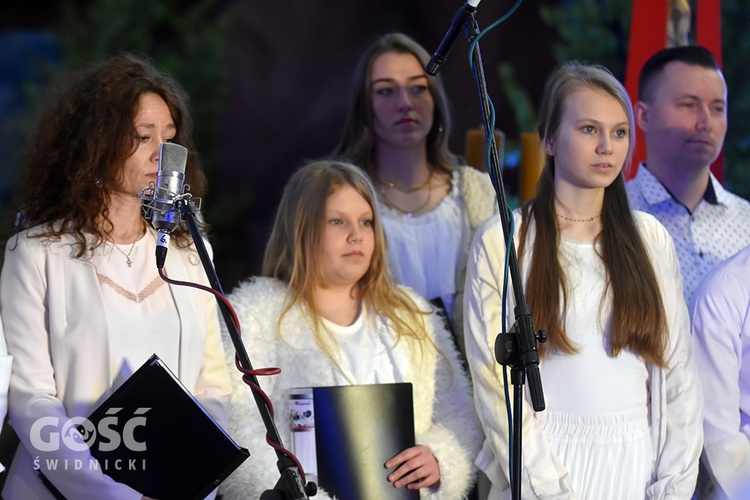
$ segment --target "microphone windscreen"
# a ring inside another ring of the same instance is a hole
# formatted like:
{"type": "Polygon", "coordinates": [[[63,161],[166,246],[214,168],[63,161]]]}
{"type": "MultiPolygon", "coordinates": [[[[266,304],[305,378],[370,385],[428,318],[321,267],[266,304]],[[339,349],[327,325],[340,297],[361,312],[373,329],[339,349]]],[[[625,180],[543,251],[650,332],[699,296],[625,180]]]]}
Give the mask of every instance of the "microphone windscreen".
{"type": "Polygon", "coordinates": [[[185,147],[175,143],[163,143],[160,145],[159,158],[159,170],[165,172],[170,172],[174,171],[182,173],[185,173],[188,151],[185,147]]]}

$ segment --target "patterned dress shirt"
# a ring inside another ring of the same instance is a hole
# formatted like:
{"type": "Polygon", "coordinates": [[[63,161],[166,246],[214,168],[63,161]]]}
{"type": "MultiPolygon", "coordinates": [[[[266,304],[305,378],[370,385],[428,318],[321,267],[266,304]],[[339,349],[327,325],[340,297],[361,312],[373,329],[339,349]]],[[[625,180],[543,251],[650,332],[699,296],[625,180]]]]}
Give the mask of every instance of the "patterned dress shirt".
{"type": "Polygon", "coordinates": [[[688,301],[701,280],[716,264],[732,256],[746,246],[750,245],[750,202],[725,190],[715,177],[711,174],[709,184],[705,194],[693,213],[675,199],[659,180],[641,162],[636,177],[627,183],[627,192],[632,209],[646,212],[655,216],[666,228],[674,241],[684,281],[684,298],[688,301]]]}

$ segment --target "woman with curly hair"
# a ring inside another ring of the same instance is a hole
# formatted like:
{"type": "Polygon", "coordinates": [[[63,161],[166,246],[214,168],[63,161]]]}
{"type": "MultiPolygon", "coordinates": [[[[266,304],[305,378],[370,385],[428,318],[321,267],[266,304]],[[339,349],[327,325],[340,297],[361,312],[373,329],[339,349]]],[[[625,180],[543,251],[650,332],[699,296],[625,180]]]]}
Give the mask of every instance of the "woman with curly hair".
{"type": "MultiPolygon", "coordinates": [[[[93,459],[88,449],[66,446],[64,439],[55,446],[40,446],[72,419],[87,416],[155,352],[220,423],[225,423],[230,388],[220,339],[216,303],[210,294],[175,289],[160,278],[155,264],[156,232],[146,223],[137,194],[156,179],[160,143],[176,142],[189,150],[185,176],[195,196],[203,195],[206,179],[192,145],[187,96],[177,83],[146,60],[124,53],[78,73],[60,89],[41,118],[26,159],[26,180],[16,198],[19,232],[8,241],[0,284],[0,308],[9,350],[15,359],[9,394],[9,418],[21,442],[10,469],[3,493],[4,498],[53,498],[38,473],[66,498],[142,498],[142,494],[106,476],[106,468],[93,459]]],[[[178,227],[172,234],[172,245],[164,267],[170,278],[206,283],[205,274],[186,227],[178,227]]]]}

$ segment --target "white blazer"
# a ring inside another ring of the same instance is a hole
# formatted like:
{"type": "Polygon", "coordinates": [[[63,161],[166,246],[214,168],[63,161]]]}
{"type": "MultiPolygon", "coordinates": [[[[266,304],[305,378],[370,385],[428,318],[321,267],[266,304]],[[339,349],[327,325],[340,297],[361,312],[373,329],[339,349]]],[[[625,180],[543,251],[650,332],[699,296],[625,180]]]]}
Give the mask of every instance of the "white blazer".
{"type": "MultiPolygon", "coordinates": [[[[94,266],[84,258],[74,258],[71,235],[45,245],[41,238],[29,238],[30,229],[8,240],[0,284],[0,309],[9,351],[15,361],[10,383],[9,400],[10,423],[22,441],[12,463],[3,493],[4,498],[53,498],[36,475],[35,467],[47,460],[59,460],[56,469],[45,472],[45,476],[68,498],[142,498],[140,493],[89,467],[91,453],[73,451],[64,446],[54,452],[43,452],[33,446],[30,439],[31,426],[42,416],[58,417],[61,426],[72,416],[88,416],[112,391],[107,318],[94,266]],[[75,460],[82,460],[83,468],[73,471],[75,460]]],[[[179,316],[181,328],[178,377],[222,426],[226,426],[228,400],[231,392],[220,337],[216,303],[212,295],[189,287],[170,286],[179,316]]],[[[206,277],[195,249],[181,249],[171,246],[164,267],[172,279],[206,283],[206,277]]]]}

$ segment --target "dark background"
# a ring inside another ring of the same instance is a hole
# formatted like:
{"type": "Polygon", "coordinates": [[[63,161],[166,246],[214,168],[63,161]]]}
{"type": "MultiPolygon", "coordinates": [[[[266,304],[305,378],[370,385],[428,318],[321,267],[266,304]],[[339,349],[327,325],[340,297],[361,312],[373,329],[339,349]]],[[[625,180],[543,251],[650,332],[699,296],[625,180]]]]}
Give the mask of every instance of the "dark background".
{"type": "MultiPolygon", "coordinates": [[[[6,206],[20,175],[20,153],[27,133],[34,127],[38,107],[47,86],[58,74],[121,50],[147,55],[184,85],[192,100],[198,147],[209,177],[209,191],[202,208],[210,224],[217,271],[227,292],[240,280],[259,272],[263,249],[281,190],[289,175],[303,162],[332,152],[344,121],[352,69],[361,51],[379,35],[397,30],[412,36],[431,53],[438,47],[461,0],[182,0],[117,0],[6,2],[0,8],[0,181],[0,235],[12,232],[12,216],[6,206]]],[[[605,64],[623,81],[630,21],[630,0],[525,0],[510,18],[488,33],[480,42],[489,91],[497,112],[497,127],[505,133],[504,175],[510,201],[517,189],[515,171],[520,133],[533,129],[536,108],[545,77],[557,62],[575,57],[605,64]]],[[[746,34],[750,0],[724,0],[722,4],[725,70],[730,90],[730,133],[727,139],[726,179],[730,189],[746,197],[750,194],[746,156],[750,151],[750,126],[737,117],[750,107],[750,99],[743,90],[750,43],[746,34]]],[[[450,143],[454,151],[463,155],[465,131],[481,126],[481,112],[475,83],[469,70],[466,40],[459,40],[441,72],[455,119],[450,143]]],[[[516,1],[483,0],[475,17],[482,29],[505,14],[516,1]]]]}

